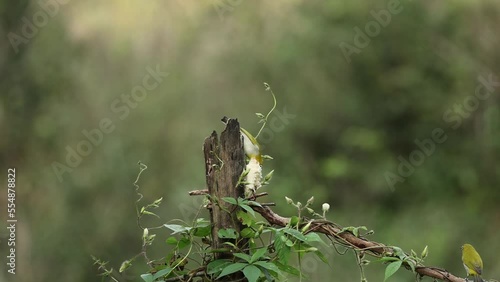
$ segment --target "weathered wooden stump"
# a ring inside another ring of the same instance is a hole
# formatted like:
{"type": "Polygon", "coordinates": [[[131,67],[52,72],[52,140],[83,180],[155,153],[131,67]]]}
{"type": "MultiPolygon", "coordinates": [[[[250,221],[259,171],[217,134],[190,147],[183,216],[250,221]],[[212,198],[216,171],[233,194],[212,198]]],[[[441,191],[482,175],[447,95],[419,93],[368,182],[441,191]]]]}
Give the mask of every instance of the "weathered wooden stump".
{"type": "MultiPolygon", "coordinates": [[[[229,249],[228,246],[222,243],[229,241],[241,249],[245,247],[246,241],[222,238],[218,237],[218,231],[222,229],[233,228],[238,234],[243,227],[236,217],[237,207],[222,200],[223,197],[244,198],[244,189],[243,185],[238,185],[239,178],[245,167],[245,157],[239,123],[236,119],[228,119],[225,130],[221,133],[219,141],[215,131],[208,137],[205,140],[203,148],[205,161],[206,177],[206,182],[211,201],[211,205],[210,214],[212,226],[212,246],[213,250],[229,249]]],[[[232,254],[230,251],[214,253],[215,259],[228,258],[232,258],[232,254]]],[[[242,277],[232,276],[223,281],[233,281],[242,277]]]]}

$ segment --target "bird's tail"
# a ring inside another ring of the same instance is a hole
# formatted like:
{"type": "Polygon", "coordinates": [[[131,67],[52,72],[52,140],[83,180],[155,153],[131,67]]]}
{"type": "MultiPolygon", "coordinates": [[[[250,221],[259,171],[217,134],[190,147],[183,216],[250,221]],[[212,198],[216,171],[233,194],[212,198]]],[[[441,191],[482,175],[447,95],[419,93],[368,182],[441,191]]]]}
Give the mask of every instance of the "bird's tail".
{"type": "Polygon", "coordinates": [[[474,276],[474,280],[472,281],[477,282],[487,282],[480,277],[482,276],[477,275],[479,276],[474,276]]]}

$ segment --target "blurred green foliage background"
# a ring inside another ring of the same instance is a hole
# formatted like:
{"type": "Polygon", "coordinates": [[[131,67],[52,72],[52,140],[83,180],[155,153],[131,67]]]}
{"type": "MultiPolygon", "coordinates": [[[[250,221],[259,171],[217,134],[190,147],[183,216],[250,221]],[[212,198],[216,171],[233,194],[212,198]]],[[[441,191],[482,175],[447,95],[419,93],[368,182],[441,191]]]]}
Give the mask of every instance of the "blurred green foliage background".
{"type": "MultiPolygon", "coordinates": [[[[429,245],[427,264],[443,267],[464,277],[459,248],[465,241],[476,246],[484,260],[484,277],[500,279],[499,246],[500,200],[500,90],[494,89],[486,100],[473,100],[480,76],[499,81],[500,3],[494,0],[466,1],[399,1],[400,10],[361,48],[355,44],[356,27],[363,30],[390,1],[180,1],[117,1],[34,1],[1,1],[0,50],[0,154],[2,187],[6,187],[7,167],[17,168],[17,273],[14,277],[2,270],[2,281],[98,281],[96,266],[92,266],[91,254],[108,261],[115,267],[140,251],[141,230],[136,226],[134,182],[140,160],[149,166],[139,181],[146,203],[162,196],[161,220],[150,219],[153,226],[175,218],[191,220],[201,200],[187,196],[187,191],[204,188],[204,168],[201,146],[206,135],[224,128],[219,120],[223,115],[238,118],[242,126],[255,133],[259,127],[254,112],[267,112],[273,103],[262,82],[268,82],[277,95],[279,115],[272,115],[276,122],[263,137],[264,151],[275,159],[265,164],[264,172],[276,169],[266,201],[275,201],[280,215],[294,215],[294,210],[284,202],[284,195],[303,202],[314,194],[318,212],[323,202],[330,203],[329,219],[346,226],[365,225],[376,232],[371,239],[418,252],[429,245]],[[386,174],[398,175],[399,156],[408,161],[411,153],[420,150],[414,140],[430,139],[435,128],[441,128],[447,137],[408,177],[399,178],[391,189],[386,174]],[[103,134],[102,140],[85,151],[89,153],[73,169],[66,161],[68,150],[76,150],[86,138],[82,131],[94,132],[108,118],[115,130],[103,134]],[[169,74],[147,93],[143,100],[130,104],[123,103],[121,94],[130,95],[156,67],[169,74]],[[339,44],[344,42],[359,49],[346,58],[339,44]],[[53,169],[56,161],[70,170],[58,173],[53,169]],[[116,111],[116,106],[128,107],[129,115],[116,111]],[[26,22],[40,23],[29,33],[26,22]]],[[[327,250],[331,268],[312,258],[304,262],[303,269],[311,281],[330,276],[331,281],[359,281],[359,271],[352,254],[342,256],[327,250]]],[[[1,192],[1,255],[6,254],[6,192],[1,192]]],[[[384,266],[376,262],[366,266],[368,281],[383,281],[384,266]]],[[[160,230],[151,257],[165,255],[167,230],[160,230]]],[[[146,267],[138,261],[122,280],[138,281],[146,267]]],[[[400,270],[391,281],[414,281],[412,273],[400,270]]]]}

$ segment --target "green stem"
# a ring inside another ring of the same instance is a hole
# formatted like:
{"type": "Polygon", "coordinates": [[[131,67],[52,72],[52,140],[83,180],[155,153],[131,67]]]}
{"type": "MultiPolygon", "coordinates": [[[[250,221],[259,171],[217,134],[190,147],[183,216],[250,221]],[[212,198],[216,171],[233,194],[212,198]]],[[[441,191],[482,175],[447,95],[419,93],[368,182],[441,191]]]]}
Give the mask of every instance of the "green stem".
{"type": "Polygon", "coordinates": [[[266,91],[267,90],[269,90],[271,93],[273,98],[273,102],[274,104],[272,108],[265,117],[264,120],[264,122],[260,129],[255,137],[255,139],[257,139],[264,128],[266,126],[268,118],[270,115],[275,109],[276,108],[277,102],[275,95],[270,87],[266,82],[265,84],[267,87],[266,91]]]}

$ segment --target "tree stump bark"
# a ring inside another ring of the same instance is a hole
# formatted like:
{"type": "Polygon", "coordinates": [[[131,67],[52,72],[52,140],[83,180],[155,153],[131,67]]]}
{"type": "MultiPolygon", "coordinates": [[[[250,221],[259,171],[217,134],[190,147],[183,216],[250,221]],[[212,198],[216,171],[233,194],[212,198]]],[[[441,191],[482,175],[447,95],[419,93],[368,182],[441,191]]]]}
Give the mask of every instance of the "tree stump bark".
{"type": "MultiPolygon", "coordinates": [[[[215,131],[208,137],[205,140],[203,148],[205,161],[206,177],[206,182],[209,194],[211,198],[211,205],[210,214],[212,226],[212,249],[217,250],[230,247],[222,243],[229,241],[236,245],[236,240],[218,238],[218,230],[231,228],[235,230],[238,234],[242,228],[241,224],[236,217],[236,206],[228,203],[222,200],[223,197],[231,197],[233,198],[244,197],[244,189],[243,185],[238,185],[238,180],[244,169],[245,165],[245,157],[239,123],[236,119],[229,119],[226,124],[226,127],[220,136],[220,144],[215,131]]],[[[232,258],[232,252],[214,252],[215,259],[228,258],[232,258]]],[[[238,247],[243,247],[244,242],[240,240],[238,247]]]]}

